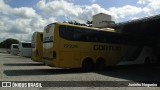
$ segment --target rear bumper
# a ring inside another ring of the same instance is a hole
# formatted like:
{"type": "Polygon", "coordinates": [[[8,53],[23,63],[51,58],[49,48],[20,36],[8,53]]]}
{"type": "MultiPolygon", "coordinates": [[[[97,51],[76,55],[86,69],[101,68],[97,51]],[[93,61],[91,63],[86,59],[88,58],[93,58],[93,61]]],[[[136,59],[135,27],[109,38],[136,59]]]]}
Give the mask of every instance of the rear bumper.
{"type": "Polygon", "coordinates": [[[43,57],[43,60],[41,61],[43,61],[45,65],[52,67],[55,67],[54,59],[50,58],[47,58],[43,57]]]}

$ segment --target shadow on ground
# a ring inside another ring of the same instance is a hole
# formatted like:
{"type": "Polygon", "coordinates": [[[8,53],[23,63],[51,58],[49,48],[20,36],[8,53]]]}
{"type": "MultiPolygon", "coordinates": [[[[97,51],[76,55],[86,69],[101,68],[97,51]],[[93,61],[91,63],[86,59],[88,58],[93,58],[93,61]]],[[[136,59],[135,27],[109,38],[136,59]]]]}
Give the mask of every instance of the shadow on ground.
{"type": "Polygon", "coordinates": [[[96,73],[103,75],[112,77],[119,78],[127,80],[136,81],[160,81],[160,66],[156,65],[147,66],[143,65],[131,65],[127,66],[120,66],[108,67],[103,71],[96,71],[96,73]]]}
{"type": "Polygon", "coordinates": [[[82,69],[29,69],[27,70],[6,70],[2,73],[4,73],[8,76],[14,76],[29,75],[49,75],[64,74],[78,73],[82,73],[81,70],[82,69]]]}
{"type": "Polygon", "coordinates": [[[5,56],[7,57],[3,57],[6,58],[20,58],[20,56],[5,56]]]}
{"type": "MultiPolygon", "coordinates": [[[[94,71],[94,73],[95,73],[106,76],[107,78],[108,76],[111,77],[118,78],[127,80],[132,81],[160,81],[160,66],[154,65],[147,67],[143,65],[132,65],[128,66],[121,66],[107,67],[105,70],[101,71],[94,71]]],[[[82,69],[30,69],[26,70],[6,70],[2,72],[8,76],[15,76],[32,75],[53,75],[68,74],[81,73],[85,73],[80,70],[82,69]]],[[[31,64],[30,66],[34,65],[35,64],[31,64]]],[[[13,65],[11,64],[6,64],[9,65],[13,65]]],[[[15,65],[19,65],[17,64],[12,64],[15,65]]],[[[22,63],[23,67],[25,64],[23,65],[22,63]]]]}
{"type": "Polygon", "coordinates": [[[41,63],[6,63],[2,65],[6,66],[43,66],[45,64],[41,63]]]}

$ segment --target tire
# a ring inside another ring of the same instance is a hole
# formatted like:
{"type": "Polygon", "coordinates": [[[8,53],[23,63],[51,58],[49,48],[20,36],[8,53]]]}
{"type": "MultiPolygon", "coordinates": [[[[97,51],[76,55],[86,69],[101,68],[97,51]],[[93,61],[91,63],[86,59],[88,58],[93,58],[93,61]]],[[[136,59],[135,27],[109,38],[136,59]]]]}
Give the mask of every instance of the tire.
{"type": "Polygon", "coordinates": [[[96,60],[95,67],[96,70],[103,70],[104,69],[106,65],[105,64],[105,60],[102,58],[100,58],[96,60]]]}
{"type": "Polygon", "coordinates": [[[151,61],[149,57],[146,57],[145,60],[144,64],[146,65],[144,66],[150,66],[151,65],[151,61]]]}
{"type": "Polygon", "coordinates": [[[84,60],[82,64],[82,69],[84,72],[88,72],[93,70],[93,66],[94,64],[92,60],[93,59],[88,58],[84,60]]]}

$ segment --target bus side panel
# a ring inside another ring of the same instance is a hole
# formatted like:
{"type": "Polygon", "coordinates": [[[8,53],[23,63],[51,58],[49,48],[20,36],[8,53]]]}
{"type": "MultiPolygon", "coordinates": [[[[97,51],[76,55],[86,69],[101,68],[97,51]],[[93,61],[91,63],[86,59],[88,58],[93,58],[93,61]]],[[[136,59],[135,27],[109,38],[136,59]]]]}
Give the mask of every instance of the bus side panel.
{"type": "Polygon", "coordinates": [[[53,45],[52,52],[52,58],[53,56],[53,52],[56,52],[56,59],[53,59],[52,63],[55,67],[59,67],[59,60],[60,54],[59,49],[60,47],[59,42],[60,44],[59,33],[59,25],[57,24],[55,24],[54,33],[53,37],[54,37],[53,45]]]}
{"type": "Polygon", "coordinates": [[[42,55],[43,57],[42,50],[42,43],[40,35],[40,32],[37,36],[37,38],[36,42],[37,40],[36,44],[37,43],[36,47],[37,51],[37,61],[42,62],[42,55]]]}
{"type": "Polygon", "coordinates": [[[151,60],[152,60],[152,48],[150,47],[142,46],[144,47],[136,46],[128,46],[126,53],[124,53],[124,55],[120,62],[119,61],[118,65],[122,65],[137,64],[144,64],[145,60],[147,57],[151,60]]]}
{"type": "Polygon", "coordinates": [[[77,43],[73,41],[68,41],[62,38],[60,38],[59,50],[60,52],[59,51],[60,56],[59,61],[59,67],[74,68],[79,68],[80,67],[80,63],[79,65],[80,61],[80,54],[79,50],[78,43],[77,43]]]}
{"type": "Polygon", "coordinates": [[[94,64],[98,58],[104,58],[105,62],[106,60],[106,65],[108,66],[115,65],[117,64],[124,54],[125,52],[126,54],[126,48],[128,47],[121,45],[112,44],[98,43],[87,42],[75,41],[69,41],[62,38],[60,40],[60,57],[59,61],[60,67],[81,67],[83,60],[87,59],[85,58],[91,58],[93,60],[94,64]],[[117,48],[118,46],[118,50],[117,48]]]}
{"type": "MultiPolygon", "coordinates": [[[[120,48],[116,50],[113,50],[111,48],[108,54],[109,58],[107,60],[106,65],[109,66],[113,66],[117,64],[123,57],[123,56],[126,52],[127,48],[127,46],[119,44],[108,44],[109,46],[118,47],[120,48]]],[[[106,58],[107,58],[107,57],[106,56],[106,58]]]]}
{"type": "Polygon", "coordinates": [[[37,32],[33,33],[32,38],[32,51],[31,55],[32,53],[31,58],[34,62],[35,61],[37,60],[36,55],[36,37],[37,33],[35,33],[37,32]]]}
{"type": "Polygon", "coordinates": [[[92,59],[95,64],[97,59],[98,61],[98,58],[103,58],[105,60],[106,64],[106,66],[109,66],[114,65],[119,62],[119,60],[121,57],[125,52],[126,51],[124,46],[116,44],[112,44],[98,43],[88,43],[88,44],[83,42],[83,44],[81,44],[81,50],[80,48],[81,52],[81,61],[82,59],[81,63],[82,63],[84,59],[89,57],[90,58],[92,59]]]}
{"type": "Polygon", "coordinates": [[[60,56],[61,55],[60,57],[62,58],[58,60],[61,60],[59,62],[59,66],[69,68],[79,68],[80,66],[80,53],[78,52],[71,52],[67,51],[69,52],[61,52],[60,56]]]}
{"type": "Polygon", "coordinates": [[[32,48],[32,54],[31,58],[34,62],[35,61],[37,60],[36,55],[36,49],[34,48],[32,48]]]}

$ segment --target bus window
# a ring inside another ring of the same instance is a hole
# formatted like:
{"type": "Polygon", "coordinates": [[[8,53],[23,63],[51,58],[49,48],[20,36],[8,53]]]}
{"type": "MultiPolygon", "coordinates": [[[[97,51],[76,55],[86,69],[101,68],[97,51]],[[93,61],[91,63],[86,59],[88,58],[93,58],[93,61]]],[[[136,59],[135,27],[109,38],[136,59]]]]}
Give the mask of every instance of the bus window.
{"type": "Polygon", "coordinates": [[[31,48],[31,43],[22,43],[22,47],[27,48],[31,48]]]}
{"type": "Polygon", "coordinates": [[[75,28],[74,31],[74,35],[73,36],[74,40],[78,40],[81,41],[81,37],[83,34],[83,30],[80,29],[82,28],[75,28]]]}
{"type": "Polygon", "coordinates": [[[18,48],[18,45],[13,45],[13,48],[18,48]]]}

